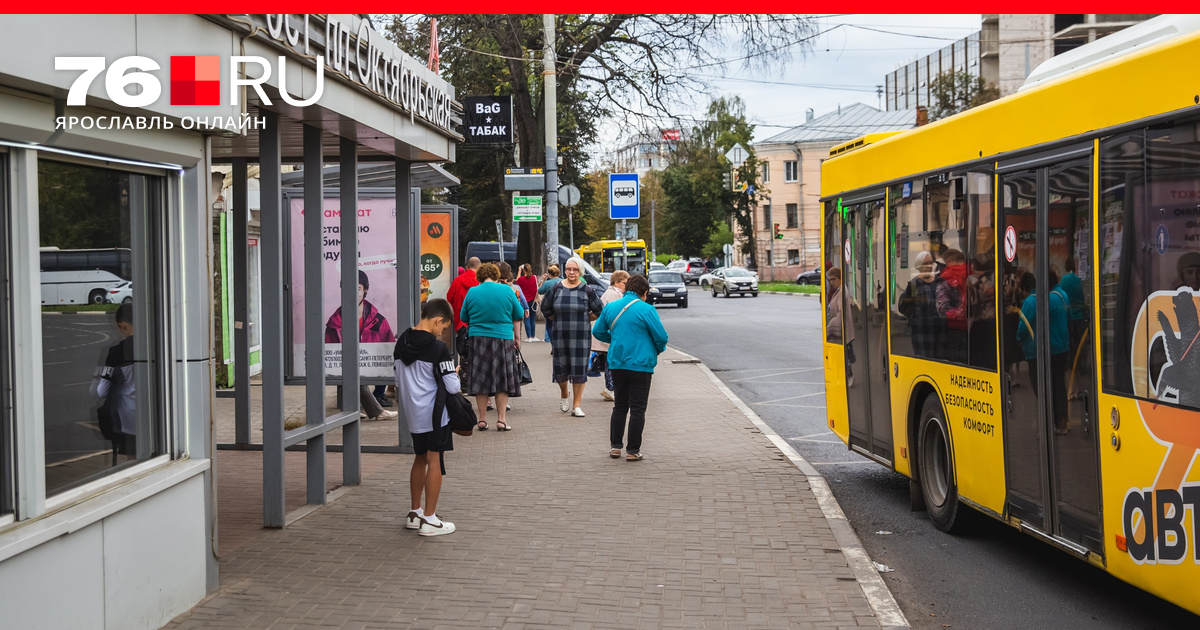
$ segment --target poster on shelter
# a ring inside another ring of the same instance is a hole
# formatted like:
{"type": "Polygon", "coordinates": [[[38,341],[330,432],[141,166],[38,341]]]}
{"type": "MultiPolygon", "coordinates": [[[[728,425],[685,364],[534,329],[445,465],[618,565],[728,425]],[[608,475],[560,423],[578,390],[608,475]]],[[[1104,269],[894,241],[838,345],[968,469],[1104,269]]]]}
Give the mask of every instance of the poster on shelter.
{"type": "MultiPolygon", "coordinates": [[[[397,331],[392,327],[397,320],[396,277],[395,199],[360,199],[358,210],[358,245],[360,345],[359,350],[360,377],[393,379],[394,375],[393,353],[397,331]]],[[[341,312],[341,269],[340,198],[325,198],[324,202],[322,243],[324,346],[326,376],[341,376],[341,334],[345,319],[341,312]]],[[[305,376],[305,300],[303,239],[305,207],[302,198],[294,198],[290,200],[291,226],[291,293],[293,333],[293,376],[305,376]]]]}
{"type": "Polygon", "coordinates": [[[421,217],[420,247],[421,253],[419,264],[421,274],[428,282],[429,293],[422,296],[422,301],[429,298],[445,298],[451,283],[456,276],[456,270],[449,267],[452,263],[451,248],[451,213],[423,211],[421,217]]]}

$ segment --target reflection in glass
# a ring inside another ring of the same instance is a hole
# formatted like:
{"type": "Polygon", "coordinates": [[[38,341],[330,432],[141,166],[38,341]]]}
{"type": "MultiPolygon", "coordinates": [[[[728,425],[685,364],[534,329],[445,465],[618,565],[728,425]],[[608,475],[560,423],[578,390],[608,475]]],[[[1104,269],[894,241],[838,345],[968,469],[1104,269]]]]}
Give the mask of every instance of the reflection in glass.
{"type": "Polygon", "coordinates": [[[50,494],[87,482],[156,453],[154,435],[142,436],[149,411],[149,331],[143,320],[148,292],[135,290],[148,284],[135,282],[136,257],[144,256],[136,230],[146,220],[147,176],[105,169],[43,160],[39,162],[39,228],[41,248],[43,378],[46,484],[50,494]]]}
{"type": "Polygon", "coordinates": [[[11,308],[11,290],[8,270],[3,268],[9,262],[8,245],[9,214],[7,210],[7,165],[5,155],[0,153],[0,515],[12,513],[14,508],[15,494],[13,468],[12,436],[13,422],[11,397],[12,393],[11,368],[12,346],[10,318],[11,308]]]}

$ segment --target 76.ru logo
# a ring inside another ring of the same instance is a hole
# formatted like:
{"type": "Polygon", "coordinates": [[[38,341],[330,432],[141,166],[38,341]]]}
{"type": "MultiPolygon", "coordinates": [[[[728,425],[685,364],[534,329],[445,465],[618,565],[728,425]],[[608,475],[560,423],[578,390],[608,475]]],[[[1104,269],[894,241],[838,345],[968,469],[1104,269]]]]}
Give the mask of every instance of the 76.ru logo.
{"type": "MultiPolygon", "coordinates": [[[[106,67],[105,57],[55,57],[55,70],[78,70],[83,72],[71,85],[67,99],[67,106],[85,106],[87,91],[99,75],[104,72],[105,91],[110,101],[125,107],[145,107],[154,103],[162,96],[162,86],[158,77],[150,72],[161,70],[161,66],[154,60],[143,56],[120,57],[106,67]],[[141,88],[130,93],[129,86],[141,88]]],[[[220,105],[220,56],[172,56],[170,72],[170,105],[220,105]]],[[[272,75],[272,67],[268,59],[256,56],[230,56],[229,79],[231,105],[238,106],[240,87],[248,86],[256,91],[261,102],[266,105],[273,104],[261,87],[272,75]],[[262,73],[257,77],[238,78],[247,75],[243,67],[248,64],[257,65],[262,73]]],[[[316,63],[317,87],[310,99],[294,99],[284,90],[279,91],[281,98],[290,105],[301,107],[315,103],[323,93],[324,58],[319,56],[316,63]]],[[[286,70],[286,57],[280,56],[277,63],[282,85],[286,70]]]]}

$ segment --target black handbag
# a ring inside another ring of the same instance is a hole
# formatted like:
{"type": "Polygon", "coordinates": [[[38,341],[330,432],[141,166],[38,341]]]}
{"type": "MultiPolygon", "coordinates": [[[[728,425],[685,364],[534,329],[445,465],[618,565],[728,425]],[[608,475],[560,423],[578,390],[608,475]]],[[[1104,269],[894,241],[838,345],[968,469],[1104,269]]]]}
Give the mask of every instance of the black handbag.
{"type": "Polygon", "coordinates": [[[530,369],[523,357],[519,349],[515,350],[519,379],[519,383],[522,385],[527,385],[533,382],[530,369]]]}
{"type": "Polygon", "coordinates": [[[437,391],[433,415],[435,425],[440,423],[441,415],[444,410],[449,417],[449,428],[458,435],[471,436],[478,422],[474,409],[469,400],[459,393],[451,394],[447,391],[442,377],[438,372],[438,367],[435,363],[433,370],[437,391]]]}

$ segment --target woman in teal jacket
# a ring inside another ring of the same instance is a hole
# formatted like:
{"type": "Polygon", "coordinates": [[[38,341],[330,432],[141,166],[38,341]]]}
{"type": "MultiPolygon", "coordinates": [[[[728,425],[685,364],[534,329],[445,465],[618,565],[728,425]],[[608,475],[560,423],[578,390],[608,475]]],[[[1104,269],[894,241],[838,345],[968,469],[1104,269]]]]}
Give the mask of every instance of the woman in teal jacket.
{"type": "Polygon", "coordinates": [[[615,403],[610,422],[611,458],[619,458],[624,445],[628,462],[643,459],[640,451],[651,380],[658,355],[666,349],[668,336],[654,307],[644,301],[650,286],[645,276],[632,276],[627,282],[625,296],[606,305],[593,327],[592,335],[599,341],[609,343],[608,364],[612,373],[615,403]],[[628,444],[623,443],[628,415],[628,444]]]}

